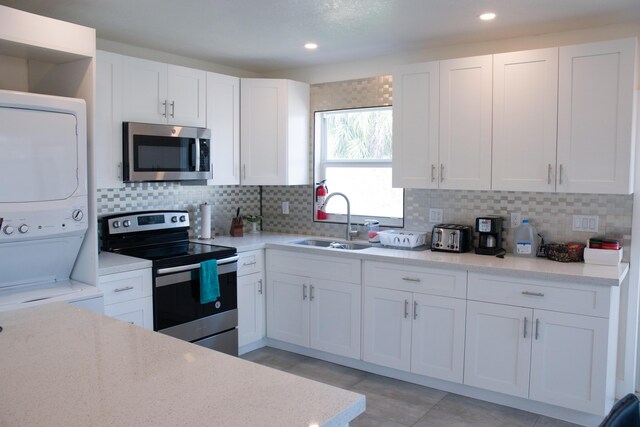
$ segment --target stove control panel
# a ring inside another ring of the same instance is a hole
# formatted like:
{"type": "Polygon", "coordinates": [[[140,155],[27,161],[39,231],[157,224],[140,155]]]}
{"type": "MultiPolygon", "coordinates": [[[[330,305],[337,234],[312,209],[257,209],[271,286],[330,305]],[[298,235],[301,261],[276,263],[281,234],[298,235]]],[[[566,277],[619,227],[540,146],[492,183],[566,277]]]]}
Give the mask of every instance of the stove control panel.
{"type": "Polygon", "coordinates": [[[187,211],[156,211],[149,212],[126,214],[105,217],[102,221],[107,221],[109,235],[169,229],[188,229],[190,225],[189,220],[189,216],[187,211]]]}

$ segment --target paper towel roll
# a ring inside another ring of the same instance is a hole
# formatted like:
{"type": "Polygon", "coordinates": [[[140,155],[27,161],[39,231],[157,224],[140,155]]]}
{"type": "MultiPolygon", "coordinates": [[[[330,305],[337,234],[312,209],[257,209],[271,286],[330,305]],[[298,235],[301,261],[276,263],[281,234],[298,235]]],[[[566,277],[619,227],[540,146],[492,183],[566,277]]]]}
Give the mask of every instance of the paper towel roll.
{"type": "Polygon", "coordinates": [[[206,203],[200,205],[201,227],[201,233],[200,237],[203,239],[211,239],[211,206],[206,203]]]}

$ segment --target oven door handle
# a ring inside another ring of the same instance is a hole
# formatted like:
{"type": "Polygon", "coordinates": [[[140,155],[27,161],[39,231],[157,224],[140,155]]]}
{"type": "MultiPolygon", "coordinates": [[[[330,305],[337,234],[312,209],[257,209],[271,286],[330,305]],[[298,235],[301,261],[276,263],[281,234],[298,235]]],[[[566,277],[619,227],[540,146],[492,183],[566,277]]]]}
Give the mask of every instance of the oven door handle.
{"type": "MultiPolygon", "coordinates": [[[[200,263],[195,263],[197,264],[192,264],[181,266],[165,268],[157,270],[157,274],[161,275],[186,271],[193,270],[200,268],[200,263]]],[[[234,262],[238,260],[240,256],[231,256],[233,257],[224,258],[216,261],[218,265],[222,265],[234,262]]]]}

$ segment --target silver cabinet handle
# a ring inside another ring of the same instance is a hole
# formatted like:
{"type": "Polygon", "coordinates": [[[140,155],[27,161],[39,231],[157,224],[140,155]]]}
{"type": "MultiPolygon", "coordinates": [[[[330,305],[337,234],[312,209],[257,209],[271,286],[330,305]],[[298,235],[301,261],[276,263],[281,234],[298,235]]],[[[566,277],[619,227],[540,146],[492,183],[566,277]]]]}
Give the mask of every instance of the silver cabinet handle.
{"type": "Polygon", "coordinates": [[[539,319],[536,319],[535,322],[535,339],[538,340],[539,334],[539,319]]]}
{"type": "Polygon", "coordinates": [[[414,301],[414,306],[413,308],[414,312],[413,319],[416,320],[418,315],[417,308],[418,308],[418,304],[417,301],[414,301]]]}
{"type": "Polygon", "coordinates": [[[263,283],[262,279],[259,279],[258,281],[259,285],[258,292],[259,294],[263,294],[263,283]]]}
{"type": "Polygon", "coordinates": [[[171,118],[175,118],[175,101],[172,101],[170,105],[171,105],[172,110],[171,111],[171,115],[170,113],[171,118]]]}
{"type": "Polygon", "coordinates": [[[552,165],[550,164],[548,164],[548,184],[550,185],[551,183],[551,179],[552,165]]]}
{"type": "Polygon", "coordinates": [[[306,300],[307,296],[307,285],[303,285],[303,300],[306,300]]]}
{"type": "Polygon", "coordinates": [[[528,320],[526,316],[524,318],[524,327],[523,338],[526,339],[527,335],[527,324],[528,320]]]}
{"type": "Polygon", "coordinates": [[[249,266],[257,264],[257,262],[255,261],[251,262],[243,262],[243,264],[241,265],[245,266],[249,266]]]}
{"type": "Polygon", "coordinates": [[[314,286],[312,285],[310,285],[310,293],[309,297],[310,301],[313,301],[314,300],[314,296],[313,292],[314,290],[314,286]]]}
{"type": "Polygon", "coordinates": [[[243,164],[243,179],[246,180],[246,164],[243,164]]]}
{"type": "Polygon", "coordinates": [[[436,166],[435,164],[431,164],[431,182],[435,182],[436,180],[436,175],[435,177],[436,170],[436,166]]]}
{"type": "Polygon", "coordinates": [[[122,179],[122,173],[123,163],[121,162],[120,161],[117,165],[117,177],[118,179],[122,179]]]}
{"type": "Polygon", "coordinates": [[[440,167],[440,182],[443,182],[444,180],[444,164],[441,164],[440,167]]]}
{"type": "Polygon", "coordinates": [[[165,100],[162,104],[164,108],[164,113],[163,111],[162,115],[165,119],[167,116],[167,100],[165,100]]]}
{"type": "Polygon", "coordinates": [[[408,318],[409,313],[408,312],[409,301],[407,300],[405,300],[404,303],[404,318],[408,318]]]}
{"type": "Polygon", "coordinates": [[[561,163],[559,166],[559,175],[558,180],[559,178],[559,184],[562,184],[563,169],[563,165],[561,163]]]}
{"type": "Polygon", "coordinates": [[[420,279],[420,278],[409,277],[407,276],[402,278],[403,281],[418,282],[422,281],[420,279]]]}
{"type": "Polygon", "coordinates": [[[122,292],[132,290],[135,288],[132,286],[125,286],[127,287],[119,288],[114,289],[114,292],[122,292]]]}
{"type": "Polygon", "coordinates": [[[533,296],[540,297],[544,297],[545,294],[543,293],[538,292],[522,291],[522,295],[533,296]]]}

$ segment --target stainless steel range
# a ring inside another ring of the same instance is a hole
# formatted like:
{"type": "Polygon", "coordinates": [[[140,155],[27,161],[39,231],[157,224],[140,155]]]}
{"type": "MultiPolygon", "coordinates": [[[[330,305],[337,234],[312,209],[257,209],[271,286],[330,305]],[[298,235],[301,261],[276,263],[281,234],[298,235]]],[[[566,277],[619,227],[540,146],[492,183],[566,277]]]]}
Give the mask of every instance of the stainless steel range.
{"type": "Polygon", "coordinates": [[[103,250],[140,258],[151,260],[153,265],[153,314],[155,331],[229,354],[238,355],[237,312],[237,258],[236,249],[232,247],[194,243],[188,241],[189,216],[187,211],[146,211],[102,217],[102,232],[103,250]],[[220,296],[213,302],[201,303],[201,269],[206,261],[217,260],[217,278],[220,296]]]}

